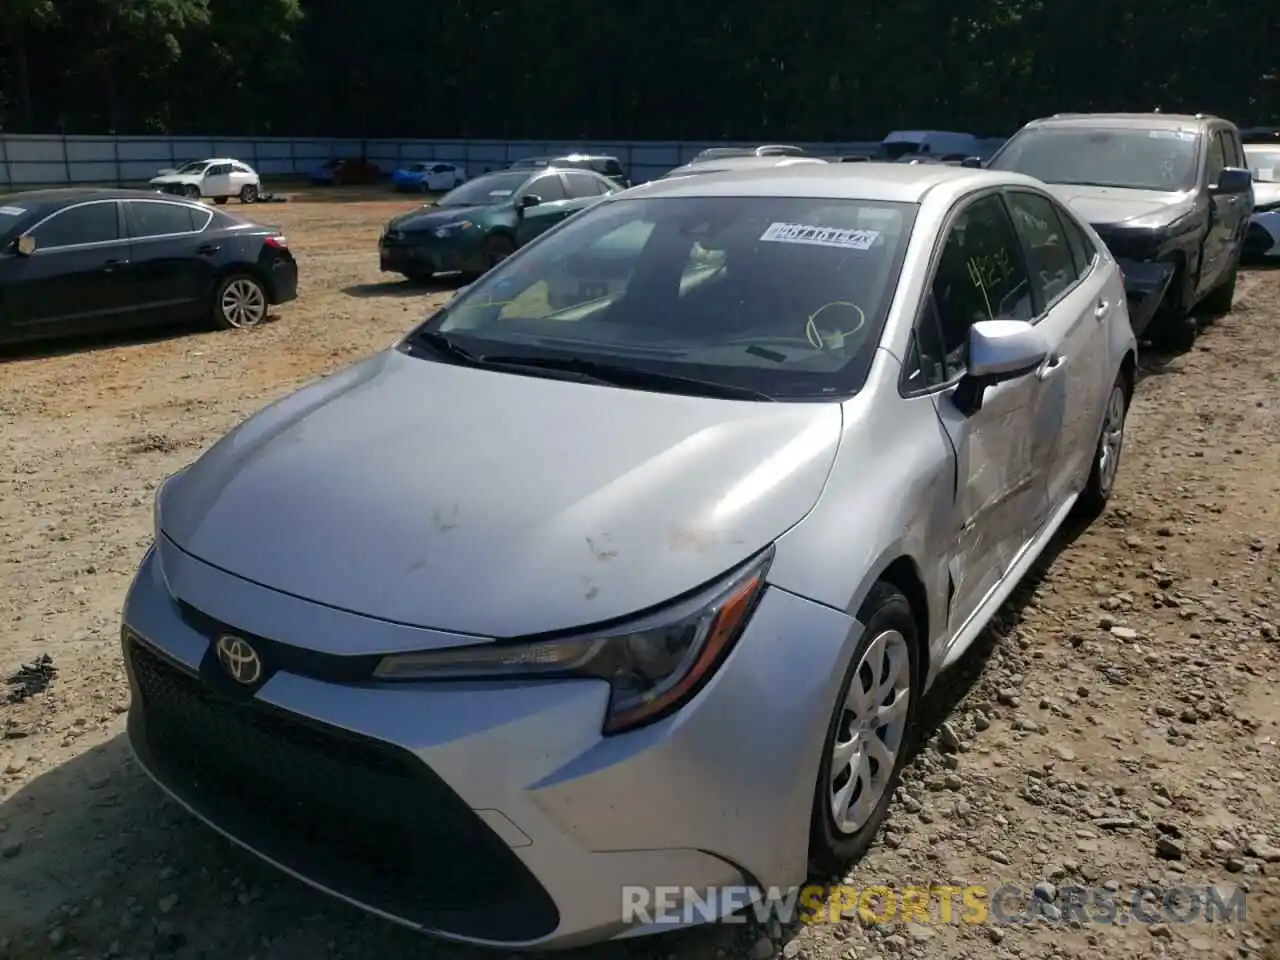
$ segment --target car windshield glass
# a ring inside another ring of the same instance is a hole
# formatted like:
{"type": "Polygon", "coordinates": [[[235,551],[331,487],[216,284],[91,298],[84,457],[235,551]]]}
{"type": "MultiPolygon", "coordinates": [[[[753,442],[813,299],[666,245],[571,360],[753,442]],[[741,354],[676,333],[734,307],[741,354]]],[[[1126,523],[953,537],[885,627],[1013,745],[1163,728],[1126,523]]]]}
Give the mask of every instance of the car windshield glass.
{"type": "Polygon", "coordinates": [[[502,203],[509,199],[516,191],[528,181],[529,175],[523,172],[502,172],[477,178],[445,194],[435,205],[442,207],[457,207],[487,205],[502,203]]]}
{"type": "Polygon", "coordinates": [[[1260,147],[1245,145],[1244,150],[1247,165],[1257,182],[1280,182],[1280,148],[1274,147],[1260,147]]]}
{"type": "Polygon", "coordinates": [[[194,161],[184,164],[175,171],[182,174],[192,174],[202,172],[208,165],[208,161],[194,161]]]}
{"type": "Polygon", "coordinates": [[[583,213],[486,275],[423,327],[455,338],[478,356],[522,356],[614,364],[752,390],[779,399],[824,397],[856,391],[866,374],[893,291],[915,215],[916,205],[843,199],[710,197],[706,198],[640,198],[604,203],[583,213]]]}
{"type": "Polygon", "coordinates": [[[694,161],[701,161],[734,157],[740,157],[755,156],[755,150],[748,148],[726,147],[724,148],[709,148],[700,152],[694,157],[694,161]]]}
{"type": "Polygon", "coordinates": [[[1193,130],[1161,129],[1142,130],[1092,129],[1071,127],[1028,129],[1014,136],[988,166],[992,169],[1013,171],[1029,175],[1048,183],[1084,185],[1172,192],[1192,188],[1197,174],[1198,134],[1193,130]]]}

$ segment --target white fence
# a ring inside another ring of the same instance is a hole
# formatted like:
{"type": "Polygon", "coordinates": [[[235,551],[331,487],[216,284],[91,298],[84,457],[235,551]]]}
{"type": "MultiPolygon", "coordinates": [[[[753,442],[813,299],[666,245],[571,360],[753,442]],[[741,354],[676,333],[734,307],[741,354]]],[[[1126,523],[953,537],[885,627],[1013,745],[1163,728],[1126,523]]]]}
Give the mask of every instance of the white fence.
{"type": "MultiPolygon", "coordinates": [[[[452,140],[366,140],[251,138],[236,139],[141,137],[0,135],[0,189],[29,189],[34,187],[79,184],[139,185],[155,175],[159,168],[174,166],[184,161],[212,157],[233,157],[249,163],[266,178],[304,176],[331,157],[364,156],[386,173],[405,162],[438,160],[462,165],[470,175],[505,167],[521,157],[587,152],[618,156],[637,183],[658,177],[708,146],[734,145],[687,142],[607,142],[452,140]]],[[[877,145],[871,142],[799,144],[820,155],[869,154],[877,145]]],[[[1003,142],[1003,138],[980,141],[987,156],[1003,142]]]]}

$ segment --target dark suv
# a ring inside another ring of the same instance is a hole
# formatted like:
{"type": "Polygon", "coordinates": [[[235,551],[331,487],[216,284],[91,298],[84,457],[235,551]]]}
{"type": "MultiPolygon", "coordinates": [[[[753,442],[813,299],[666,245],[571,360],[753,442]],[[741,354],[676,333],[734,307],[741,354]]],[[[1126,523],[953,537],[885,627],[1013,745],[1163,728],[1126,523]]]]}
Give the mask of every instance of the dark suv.
{"type": "Polygon", "coordinates": [[[1020,172],[1038,178],[1090,223],[1117,259],[1125,276],[1131,321],[1136,335],[1160,339],[1177,350],[1193,344],[1199,328],[1194,314],[1221,315],[1230,310],[1243,243],[1253,208],[1252,183],[1236,125],[1215,116],[1150,113],[1146,114],[1060,114],[1027,123],[988,162],[988,168],[1020,172]]]}
{"type": "Polygon", "coordinates": [[[586,169],[591,170],[609,179],[625,189],[632,185],[627,172],[617,157],[609,155],[585,154],[571,154],[559,156],[530,157],[519,160],[512,164],[512,169],[528,169],[548,167],[586,169]]]}

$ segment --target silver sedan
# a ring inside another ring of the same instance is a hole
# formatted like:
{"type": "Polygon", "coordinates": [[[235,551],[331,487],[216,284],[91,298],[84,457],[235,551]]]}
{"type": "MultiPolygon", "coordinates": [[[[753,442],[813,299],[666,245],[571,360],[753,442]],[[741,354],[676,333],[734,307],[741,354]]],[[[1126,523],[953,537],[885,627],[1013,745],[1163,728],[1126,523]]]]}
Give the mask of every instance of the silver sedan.
{"type": "Polygon", "coordinates": [[[922,710],[940,675],[964,653],[1073,509],[1100,510],[1115,482],[1136,363],[1120,273],[1098,236],[1032,178],[942,165],[794,165],[660,181],[607,198],[514,254],[385,352],[310,385],[248,419],[157,492],[155,537],[125,601],[123,647],[133,694],[128,735],[142,765],[175,799],[238,843],[321,889],[406,925],[454,940],[517,948],[564,946],[664,930],[763,895],[862,856],[884,819],[922,710]]]}

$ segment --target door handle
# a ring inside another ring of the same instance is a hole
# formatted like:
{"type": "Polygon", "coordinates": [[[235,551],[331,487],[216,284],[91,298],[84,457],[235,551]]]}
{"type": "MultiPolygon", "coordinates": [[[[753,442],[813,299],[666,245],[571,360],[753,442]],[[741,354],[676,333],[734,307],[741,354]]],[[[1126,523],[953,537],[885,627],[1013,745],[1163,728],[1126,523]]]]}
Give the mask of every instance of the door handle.
{"type": "Polygon", "coordinates": [[[104,262],[103,269],[104,272],[113,272],[118,268],[127,264],[129,260],[123,259],[110,259],[104,262]]]}
{"type": "Polygon", "coordinates": [[[1065,357],[1060,354],[1055,354],[1046,360],[1044,364],[1037,370],[1037,378],[1042,382],[1047,380],[1055,375],[1065,367],[1065,357]]]}
{"type": "Polygon", "coordinates": [[[204,255],[212,255],[217,253],[220,249],[220,245],[208,243],[197,248],[197,253],[204,255]]]}
{"type": "Polygon", "coordinates": [[[1100,320],[1105,319],[1110,312],[1111,306],[1109,301],[1105,300],[1101,300],[1095,305],[1093,313],[1095,319],[1100,320]]]}

